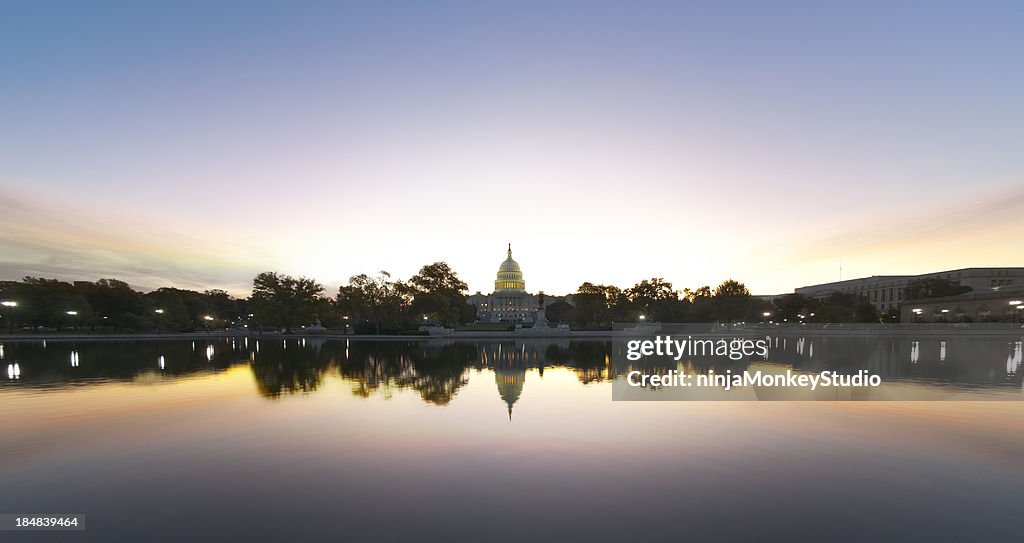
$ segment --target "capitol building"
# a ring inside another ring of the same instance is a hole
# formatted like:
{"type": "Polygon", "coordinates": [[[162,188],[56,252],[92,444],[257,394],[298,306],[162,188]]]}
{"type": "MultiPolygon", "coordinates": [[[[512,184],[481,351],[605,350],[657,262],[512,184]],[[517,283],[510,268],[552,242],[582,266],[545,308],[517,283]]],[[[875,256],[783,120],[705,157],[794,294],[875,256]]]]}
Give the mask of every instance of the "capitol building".
{"type": "Polygon", "coordinates": [[[557,301],[572,302],[568,297],[559,297],[545,296],[542,291],[536,295],[527,292],[523,273],[520,266],[512,257],[511,245],[509,245],[506,259],[500,264],[494,283],[494,291],[490,294],[475,293],[467,298],[467,303],[476,307],[477,312],[476,321],[482,323],[532,323],[536,321],[537,315],[541,307],[557,301]]]}

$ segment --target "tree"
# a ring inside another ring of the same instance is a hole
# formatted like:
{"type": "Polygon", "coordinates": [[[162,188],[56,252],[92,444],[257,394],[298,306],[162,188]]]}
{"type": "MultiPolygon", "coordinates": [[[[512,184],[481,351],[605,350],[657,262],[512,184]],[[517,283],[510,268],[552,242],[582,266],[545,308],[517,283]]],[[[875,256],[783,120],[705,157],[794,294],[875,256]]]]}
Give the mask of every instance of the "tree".
{"type": "Polygon", "coordinates": [[[812,305],[812,300],[799,294],[791,293],[780,296],[774,300],[774,309],[777,320],[787,320],[793,322],[799,322],[801,314],[806,318],[811,311],[807,308],[812,305]]]}
{"type": "Polygon", "coordinates": [[[615,318],[615,310],[617,305],[623,297],[623,293],[618,287],[606,285],[596,285],[585,281],[578,288],[573,297],[575,304],[575,308],[573,312],[573,322],[577,327],[584,328],[602,327],[611,324],[615,318]]]}
{"type": "Polygon", "coordinates": [[[668,321],[675,320],[680,317],[678,292],[673,289],[673,285],[662,278],[653,278],[643,280],[624,292],[633,312],[647,315],[657,320],[668,321]]]}
{"type": "Polygon", "coordinates": [[[403,310],[409,306],[414,291],[402,282],[391,280],[391,274],[382,270],[376,278],[363,274],[350,277],[348,285],[340,287],[337,299],[338,307],[344,312],[350,313],[358,319],[372,323],[376,334],[380,334],[382,327],[389,322],[394,323],[400,318],[403,310]]]}
{"type": "Polygon", "coordinates": [[[941,278],[926,278],[916,280],[909,282],[905,288],[905,299],[911,299],[932,298],[936,297],[955,296],[971,291],[971,287],[957,284],[949,280],[941,278]]]}
{"type": "Polygon", "coordinates": [[[261,324],[267,324],[285,329],[286,333],[291,333],[293,326],[303,322],[312,322],[316,317],[316,309],[325,287],[309,278],[301,277],[295,278],[287,275],[270,272],[264,272],[255,277],[253,283],[253,291],[248,304],[255,320],[261,324]]]}
{"type": "Polygon", "coordinates": [[[466,293],[468,288],[467,284],[458,278],[457,274],[444,262],[435,262],[435,263],[423,266],[416,275],[410,278],[409,283],[417,292],[422,292],[452,296],[466,293]]]}
{"type": "Polygon", "coordinates": [[[149,313],[157,330],[164,328],[175,331],[194,330],[194,321],[190,315],[187,307],[177,289],[164,287],[145,294],[143,297],[150,307],[149,313]]]}
{"type": "Polygon", "coordinates": [[[470,312],[465,293],[468,288],[467,284],[459,279],[456,273],[444,262],[437,262],[422,267],[419,272],[409,280],[409,286],[413,294],[412,309],[413,313],[430,317],[440,321],[445,324],[454,324],[475,318],[475,312],[470,312]]]}
{"type": "Polygon", "coordinates": [[[546,319],[552,322],[570,322],[573,318],[574,309],[572,305],[563,301],[558,301],[546,306],[545,311],[545,315],[546,319]]]}
{"type": "Polygon", "coordinates": [[[852,322],[856,321],[858,316],[858,306],[867,301],[862,297],[845,293],[835,292],[823,300],[818,301],[812,306],[815,316],[811,320],[815,322],[841,323],[852,322]]]}
{"type": "Polygon", "coordinates": [[[687,314],[686,319],[690,322],[710,322],[714,319],[713,294],[710,286],[705,285],[693,290],[685,288],[682,294],[683,301],[688,304],[686,308],[687,314]]]}
{"type": "Polygon", "coordinates": [[[115,331],[126,327],[131,328],[136,328],[144,324],[143,316],[146,312],[146,307],[141,293],[134,290],[125,282],[115,279],[101,279],[93,283],[85,285],[84,295],[92,307],[98,323],[113,326],[115,331]]]}
{"type": "Polygon", "coordinates": [[[715,289],[712,299],[715,314],[719,321],[731,322],[748,316],[751,305],[751,294],[744,284],[732,279],[726,279],[715,289]]]}
{"type": "Polygon", "coordinates": [[[240,310],[238,300],[232,297],[224,290],[215,289],[204,291],[202,295],[205,300],[210,312],[216,317],[228,322],[233,322],[240,318],[243,314],[240,310]]]}
{"type": "Polygon", "coordinates": [[[855,322],[865,323],[880,322],[880,316],[878,311],[874,304],[870,303],[866,298],[860,298],[860,299],[855,308],[855,314],[854,318],[855,322]]]}

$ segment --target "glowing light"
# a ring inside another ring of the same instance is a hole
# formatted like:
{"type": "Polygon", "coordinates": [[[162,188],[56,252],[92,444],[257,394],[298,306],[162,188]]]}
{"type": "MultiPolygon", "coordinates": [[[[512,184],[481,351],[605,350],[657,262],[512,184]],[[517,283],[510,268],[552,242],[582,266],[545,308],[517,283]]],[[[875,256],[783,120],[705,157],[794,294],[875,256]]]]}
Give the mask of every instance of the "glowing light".
{"type": "Polygon", "coordinates": [[[206,356],[208,361],[212,361],[212,359],[214,355],[214,346],[212,345],[208,345],[206,351],[206,356]]]}
{"type": "Polygon", "coordinates": [[[158,314],[163,314],[164,312],[164,310],[162,309],[155,309],[154,312],[158,314]]]}
{"type": "Polygon", "coordinates": [[[73,350],[70,354],[70,363],[72,367],[79,367],[79,354],[77,351],[73,350]]]}
{"type": "Polygon", "coordinates": [[[161,370],[165,369],[165,357],[161,354],[158,361],[159,367],[161,370]]]}
{"type": "Polygon", "coordinates": [[[1009,305],[1014,306],[1020,306],[1023,304],[1024,304],[1021,300],[1011,300],[1013,301],[1009,301],[1009,305]]]}
{"type": "Polygon", "coordinates": [[[67,314],[71,316],[75,316],[79,313],[77,311],[69,310],[71,311],[66,311],[66,315],[67,314]]]}
{"type": "Polygon", "coordinates": [[[2,301],[4,302],[0,302],[0,306],[1,305],[8,307],[17,307],[18,303],[14,301],[2,301]]]}

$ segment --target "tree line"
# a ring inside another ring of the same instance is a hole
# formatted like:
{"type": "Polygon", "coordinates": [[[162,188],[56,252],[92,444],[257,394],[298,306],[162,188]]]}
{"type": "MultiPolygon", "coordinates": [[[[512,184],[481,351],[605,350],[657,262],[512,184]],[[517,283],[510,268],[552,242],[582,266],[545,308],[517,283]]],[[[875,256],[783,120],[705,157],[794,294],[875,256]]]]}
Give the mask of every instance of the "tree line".
{"type": "Polygon", "coordinates": [[[246,300],[236,299],[223,290],[207,290],[203,292],[168,287],[164,287],[145,293],[134,290],[126,282],[115,279],[101,279],[95,282],[83,281],[70,282],[28,276],[21,281],[0,281],[0,324],[10,331],[16,327],[20,330],[48,330],[81,329],[123,331],[150,330],[199,330],[222,326],[226,323],[236,321],[245,314],[246,300]]]}
{"type": "MultiPolygon", "coordinates": [[[[240,300],[221,290],[198,291],[166,287],[143,293],[116,279],[70,282],[35,277],[0,282],[0,325],[10,330],[48,330],[79,329],[123,331],[192,331],[234,326],[255,329],[279,329],[288,332],[317,322],[325,328],[375,334],[414,330],[425,321],[452,327],[475,322],[477,309],[468,303],[467,285],[445,261],[424,266],[405,282],[386,272],[354,275],[331,296],[323,285],[312,279],[265,271],[254,278],[251,296],[240,300]]],[[[627,288],[583,282],[571,296],[572,303],[558,301],[545,306],[548,321],[570,323],[575,329],[604,329],[616,322],[634,322],[642,318],[665,322],[892,322],[898,319],[898,312],[880,314],[866,298],[838,292],[820,300],[792,293],[771,299],[752,296],[744,284],[731,278],[714,287],[676,289],[669,281],[654,277],[627,288]]],[[[937,279],[926,279],[906,286],[910,297],[932,297],[963,293],[963,288],[937,279]]]]}
{"type": "Polygon", "coordinates": [[[739,281],[728,279],[714,288],[707,285],[696,288],[675,289],[671,283],[661,278],[652,278],[641,281],[629,289],[621,289],[616,286],[584,283],[575,291],[573,307],[559,305],[547,314],[571,322],[578,328],[606,328],[616,322],[635,322],[642,316],[647,320],[667,322],[876,322],[887,317],[877,313],[875,306],[862,297],[836,293],[824,299],[815,299],[796,294],[789,294],[773,298],[753,297],[747,287],[739,281]]]}

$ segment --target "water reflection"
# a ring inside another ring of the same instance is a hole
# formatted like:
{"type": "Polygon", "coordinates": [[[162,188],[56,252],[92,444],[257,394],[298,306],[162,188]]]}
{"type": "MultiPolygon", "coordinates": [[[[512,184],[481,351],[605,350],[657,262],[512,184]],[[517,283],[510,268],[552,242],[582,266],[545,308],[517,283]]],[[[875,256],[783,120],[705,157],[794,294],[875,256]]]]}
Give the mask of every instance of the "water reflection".
{"type": "MultiPolygon", "coordinates": [[[[495,393],[505,405],[509,418],[523,393],[528,370],[543,378],[545,367],[565,367],[583,384],[606,382],[617,376],[610,363],[616,348],[610,341],[575,341],[555,339],[469,341],[456,339],[393,341],[355,341],[318,338],[285,338],[268,342],[246,337],[188,341],[96,341],[54,342],[48,349],[44,342],[11,342],[3,345],[8,378],[0,387],[43,388],[140,379],[172,379],[205,372],[219,372],[236,365],[248,365],[260,396],[271,399],[318,391],[326,374],[338,375],[355,396],[391,398],[396,390],[414,390],[425,403],[441,406],[450,404],[469,381],[470,371],[492,370],[495,375],[495,393]],[[151,369],[155,359],[159,374],[151,369]]],[[[696,373],[738,371],[760,362],[807,372],[828,370],[849,373],[865,369],[888,380],[904,379],[988,386],[1022,386],[1022,339],[964,337],[960,338],[815,337],[771,337],[769,355],[756,360],[736,361],[712,357],[680,361],[687,370],[696,373]]]]}
{"type": "Polygon", "coordinates": [[[1014,342],[1010,353],[1007,358],[1007,376],[1013,376],[1019,373],[1023,354],[1022,352],[1022,346],[1024,342],[1020,341],[1014,342]]]}
{"type": "MultiPolygon", "coordinates": [[[[21,379],[0,379],[0,466],[0,511],[58,511],[79,508],[103,522],[82,533],[86,541],[132,541],[162,525],[168,540],[187,540],[199,532],[213,539],[295,539],[295,521],[301,521],[306,539],[350,538],[496,540],[565,539],[674,541],[680,538],[789,541],[812,532],[830,540],[869,541],[884,533],[907,535],[905,539],[995,541],[1019,539],[1021,531],[1012,524],[1024,478],[1019,462],[1024,449],[1024,421],[1021,402],[937,403],[611,404],[609,360],[615,346],[605,341],[343,341],[264,338],[258,348],[254,339],[191,341],[85,342],[7,343],[4,364],[21,379]],[[188,522],[168,522],[167,503],[173,503],[173,517],[188,522]],[[79,368],[67,364],[72,351],[78,354],[79,368]]],[[[1021,338],[966,345],[946,338],[946,361],[939,361],[939,338],[917,338],[918,365],[911,364],[911,340],[871,345],[892,350],[871,358],[854,341],[787,337],[756,368],[890,365],[895,375],[933,375],[934,368],[961,367],[951,375],[999,381],[1020,361],[1021,338]]]]}
{"type": "Polygon", "coordinates": [[[647,357],[635,364],[625,361],[623,341],[616,342],[614,360],[623,361],[622,366],[613,368],[617,376],[623,376],[633,369],[660,371],[677,370],[692,374],[739,372],[749,370],[760,362],[767,362],[799,372],[814,373],[829,371],[844,375],[853,375],[863,370],[882,377],[883,381],[907,381],[916,385],[933,384],[973,390],[1021,388],[1024,382],[1020,368],[1022,339],[1001,336],[963,335],[946,338],[937,337],[916,339],[900,336],[833,336],[768,337],[770,348],[765,356],[735,360],[713,355],[685,357],[679,360],[669,357],[647,357]]]}

